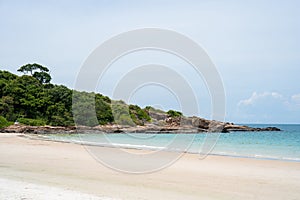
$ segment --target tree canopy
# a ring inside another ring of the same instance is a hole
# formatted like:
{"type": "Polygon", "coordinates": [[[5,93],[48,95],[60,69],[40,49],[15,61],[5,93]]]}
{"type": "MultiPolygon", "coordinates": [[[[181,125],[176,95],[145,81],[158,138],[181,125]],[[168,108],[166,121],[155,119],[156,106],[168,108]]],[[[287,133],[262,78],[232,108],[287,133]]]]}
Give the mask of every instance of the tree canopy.
{"type": "Polygon", "coordinates": [[[110,124],[119,124],[132,126],[139,125],[143,125],[151,120],[146,108],[143,109],[136,105],[128,105],[122,101],[115,101],[106,96],[97,93],[73,91],[65,86],[52,84],[50,83],[51,77],[49,74],[49,69],[38,64],[34,63],[21,66],[17,71],[25,73],[21,77],[6,71],[0,71],[0,113],[2,126],[11,124],[11,122],[17,121],[24,124],[33,125],[71,126],[75,124],[79,125],[92,126],[110,124]],[[89,117],[95,115],[95,120],[89,117]]]}
{"type": "Polygon", "coordinates": [[[32,63],[34,64],[27,64],[20,67],[17,71],[22,72],[25,74],[31,73],[29,74],[31,75],[43,84],[46,83],[50,83],[51,79],[51,77],[49,73],[49,69],[48,68],[36,63],[32,63]]]}

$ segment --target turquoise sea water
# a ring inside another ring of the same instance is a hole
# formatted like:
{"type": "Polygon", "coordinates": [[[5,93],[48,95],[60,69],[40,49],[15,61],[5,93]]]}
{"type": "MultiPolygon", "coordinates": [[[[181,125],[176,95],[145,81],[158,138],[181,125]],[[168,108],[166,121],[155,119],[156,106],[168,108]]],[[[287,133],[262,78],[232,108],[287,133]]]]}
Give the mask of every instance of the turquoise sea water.
{"type": "MultiPolygon", "coordinates": [[[[240,157],[245,157],[261,159],[270,159],[300,162],[300,125],[290,125],[266,124],[262,125],[252,124],[251,127],[260,127],[275,126],[283,130],[279,132],[243,132],[223,133],[212,135],[219,138],[210,154],[212,155],[216,155],[240,157]]],[[[49,139],[94,145],[141,149],[161,150],[180,151],[186,150],[187,152],[194,153],[199,153],[206,138],[206,134],[145,134],[141,133],[137,134],[97,134],[89,133],[91,134],[51,135],[47,136],[49,139]]]]}

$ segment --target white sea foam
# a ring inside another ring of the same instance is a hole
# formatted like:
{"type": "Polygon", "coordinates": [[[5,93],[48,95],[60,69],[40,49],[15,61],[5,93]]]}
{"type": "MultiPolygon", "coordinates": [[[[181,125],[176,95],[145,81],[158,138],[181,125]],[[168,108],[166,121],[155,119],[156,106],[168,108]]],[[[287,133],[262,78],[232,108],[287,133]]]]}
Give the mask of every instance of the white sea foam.
{"type": "Polygon", "coordinates": [[[151,150],[166,150],[166,147],[153,146],[149,145],[141,145],[133,144],[115,143],[100,143],[96,142],[84,141],[73,140],[74,144],[75,143],[86,145],[90,145],[106,147],[124,148],[136,149],[151,150]]]}

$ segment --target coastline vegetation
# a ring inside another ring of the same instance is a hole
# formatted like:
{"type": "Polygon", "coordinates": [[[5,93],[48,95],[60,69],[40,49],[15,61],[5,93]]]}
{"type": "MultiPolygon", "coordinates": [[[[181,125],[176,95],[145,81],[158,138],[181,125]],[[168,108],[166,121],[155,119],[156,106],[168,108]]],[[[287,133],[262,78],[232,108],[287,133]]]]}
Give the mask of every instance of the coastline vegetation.
{"type": "MultiPolygon", "coordinates": [[[[150,105],[145,108],[141,108],[137,105],[128,105],[122,101],[112,100],[108,97],[98,93],[79,91],[72,90],[63,85],[57,85],[50,82],[52,78],[48,68],[38,64],[34,63],[21,66],[18,70],[24,74],[19,76],[7,71],[0,71],[0,128],[11,125],[15,121],[25,125],[38,126],[48,125],[55,126],[72,126],[76,123],[78,125],[93,126],[109,124],[117,124],[133,126],[138,125],[142,125],[152,121],[149,113],[150,105]],[[89,116],[95,115],[96,110],[96,121],[89,116]]],[[[166,114],[172,117],[177,117],[183,114],[177,111],[170,110],[166,114]]],[[[158,112],[165,112],[158,109],[158,112]]]]}

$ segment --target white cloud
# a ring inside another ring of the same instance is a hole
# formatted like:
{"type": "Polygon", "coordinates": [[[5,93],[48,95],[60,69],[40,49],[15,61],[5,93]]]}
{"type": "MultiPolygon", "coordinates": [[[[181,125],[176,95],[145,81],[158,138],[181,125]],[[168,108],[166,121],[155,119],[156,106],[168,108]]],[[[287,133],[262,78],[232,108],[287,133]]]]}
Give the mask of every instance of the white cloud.
{"type": "Polygon", "coordinates": [[[244,106],[253,105],[258,101],[262,99],[268,98],[270,97],[276,99],[283,99],[283,96],[280,94],[276,92],[267,92],[261,93],[253,92],[251,97],[247,99],[241,100],[238,104],[238,106],[244,106]]]}
{"type": "Polygon", "coordinates": [[[291,97],[291,98],[293,102],[297,105],[300,105],[300,94],[296,94],[291,97]]]}
{"type": "Polygon", "coordinates": [[[254,91],[249,98],[239,101],[236,112],[237,121],[251,122],[260,123],[299,123],[300,115],[300,94],[296,94],[288,96],[286,96],[276,92],[265,92],[259,93],[254,91]]]}

